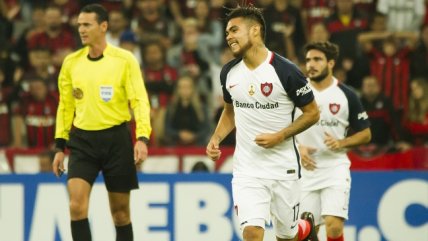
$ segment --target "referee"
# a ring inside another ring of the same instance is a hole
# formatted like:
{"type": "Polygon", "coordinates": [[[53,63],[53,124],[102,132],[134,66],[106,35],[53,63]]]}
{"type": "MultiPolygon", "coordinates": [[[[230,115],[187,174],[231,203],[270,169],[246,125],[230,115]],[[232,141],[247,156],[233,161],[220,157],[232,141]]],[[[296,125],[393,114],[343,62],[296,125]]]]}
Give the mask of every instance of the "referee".
{"type": "Polygon", "coordinates": [[[60,100],[57,114],[55,139],[57,151],[53,164],[53,171],[56,176],[60,176],[64,170],[64,151],[66,144],[70,151],[68,170],[68,189],[70,201],[70,211],[72,236],[74,241],[91,241],[91,235],[88,219],[89,199],[92,185],[99,172],[102,171],[108,193],[111,212],[116,229],[116,241],[133,241],[133,234],[130,216],[130,190],[138,188],[136,166],[142,163],[147,157],[147,144],[151,129],[149,116],[150,110],[147,94],[138,62],[130,52],[114,47],[107,43],[105,37],[108,26],[108,13],[101,5],[91,4],[83,7],[78,17],[78,30],[82,43],[85,47],[67,56],[63,62],[58,81],[60,100]],[[129,104],[133,110],[136,122],[136,133],[137,141],[133,149],[131,137],[127,124],[131,117],[129,109],[129,104]]]}

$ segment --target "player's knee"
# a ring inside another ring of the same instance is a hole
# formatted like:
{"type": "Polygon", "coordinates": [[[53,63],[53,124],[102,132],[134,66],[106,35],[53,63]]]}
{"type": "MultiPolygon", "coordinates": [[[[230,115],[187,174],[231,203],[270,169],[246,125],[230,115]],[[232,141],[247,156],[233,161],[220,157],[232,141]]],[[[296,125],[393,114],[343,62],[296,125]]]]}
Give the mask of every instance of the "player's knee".
{"type": "Polygon", "coordinates": [[[254,226],[246,226],[244,229],[243,235],[244,241],[262,241],[263,239],[264,230],[262,227],[254,226]]]}
{"type": "Polygon", "coordinates": [[[111,210],[114,223],[116,226],[120,226],[125,225],[130,223],[130,217],[129,208],[123,207],[121,208],[116,208],[111,210]]]}
{"type": "Polygon", "coordinates": [[[343,232],[343,226],[342,222],[331,222],[327,224],[326,225],[327,236],[331,238],[336,238],[341,236],[343,232]]]}
{"type": "Polygon", "coordinates": [[[88,208],[86,204],[74,200],[70,200],[69,209],[70,207],[70,215],[73,220],[79,220],[87,217],[87,214],[88,208]]]}
{"type": "Polygon", "coordinates": [[[116,226],[120,226],[128,224],[130,221],[130,216],[127,212],[123,211],[117,211],[113,213],[112,212],[113,220],[116,226]]]}

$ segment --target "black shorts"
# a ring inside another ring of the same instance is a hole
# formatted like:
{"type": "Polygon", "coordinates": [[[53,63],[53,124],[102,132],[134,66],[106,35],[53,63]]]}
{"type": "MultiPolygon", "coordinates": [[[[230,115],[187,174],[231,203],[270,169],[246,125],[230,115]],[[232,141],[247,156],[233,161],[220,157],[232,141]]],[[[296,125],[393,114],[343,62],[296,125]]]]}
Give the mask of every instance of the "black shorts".
{"type": "Polygon", "coordinates": [[[76,128],[71,131],[69,140],[67,146],[70,150],[68,169],[68,179],[75,178],[81,178],[85,180],[92,186],[99,172],[102,171],[104,178],[106,187],[109,192],[127,192],[138,187],[138,183],[136,167],[134,163],[133,150],[133,146],[130,132],[127,123],[126,123],[103,130],[95,131],[87,131],[76,128]]]}

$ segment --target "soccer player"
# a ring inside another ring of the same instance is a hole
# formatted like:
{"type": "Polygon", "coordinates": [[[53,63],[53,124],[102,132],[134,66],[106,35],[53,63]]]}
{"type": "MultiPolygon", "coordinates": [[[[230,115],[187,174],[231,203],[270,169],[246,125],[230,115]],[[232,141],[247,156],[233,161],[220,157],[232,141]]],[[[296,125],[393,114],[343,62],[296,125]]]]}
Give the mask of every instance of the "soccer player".
{"type": "Polygon", "coordinates": [[[339,82],[333,75],[333,69],[339,54],[338,46],[329,42],[317,42],[308,44],[305,48],[306,56],[306,69],[310,82],[309,84],[313,92],[320,111],[320,119],[317,124],[311,127],[297,136],[303,169],[302,174],[302,192],[300,204],[300,210],[313,212],[315,219],[315,224],[319,226],[324,221],[326,226],[328,241],[344,241],[343,232],[344,222],[348,217],[348,204],[351,180],[350,175],[350,162],[346,154],[346,149],[352,147],[369,142],[371,138],[368,117],[357,95],[347,86],[339,82]],[[348,128],[352,130],[353,134],[347,135],[348,128]]]}
{"type": "Polygon", "coordinates": [[[91,240],[91,234],[88,219],[89,198],[92,185],[99,172],[102,171],[108,193],[110,208],[116,230],[116,241],[129,241],[134,239],[130,217],[130,190],[138,188],[136,168],[147,156],[147,144],[151,129],[149,116],[150,108],[146,91],[139,65],[132,53],[107,44],[105,35],[108,27],[108,13],[101,5],[91,4],[83,7],[78,17],[78,29],[81,40],[85,47],[67,56],[64,61],[59,77],[58,83],[60,94],[60,101],[57,114],[56,141],[57,152],[54,159],[53,168],[55,175],[60,176],[64,170],[64,150],[67,139],[67,146],[70,150],[68,169],[68,188],[70,203],[71,231],[74,241],[86,241],[91,240]],[[135,116],[137,140],[133,149],[131,136],[126,123],[132,118],[128,107],[129,102],[135,116]],[[71,130],[72,122],[75,128],[71,130]]]}
{"type": "Polygon", "coordinates": [[[235,209],[241,225],[244,241],[263,241],[265,223],[272,219],[278,241],[318,240],[313,227],[313,216],[309,213],[302,213],[303,220],[298,221],[300,191],[299,180],[300,175],[299,154],[293,137],[318,121],[319,113],[311,90],[305,78],[296,65],[265,47],[265,22],[261,10],[251,5],[234,8],[227,16],[226,41],[236,58],[223,66],[220,76],[225,104],[216,129],[207,146],[206,154],[213,160],[217,160],[221,154],[219,143],[236,127],[236,147],[234,155],[232,189],[235,209]],[[294,121],[293,116],[296,106],[304,113],[294,121]]]}

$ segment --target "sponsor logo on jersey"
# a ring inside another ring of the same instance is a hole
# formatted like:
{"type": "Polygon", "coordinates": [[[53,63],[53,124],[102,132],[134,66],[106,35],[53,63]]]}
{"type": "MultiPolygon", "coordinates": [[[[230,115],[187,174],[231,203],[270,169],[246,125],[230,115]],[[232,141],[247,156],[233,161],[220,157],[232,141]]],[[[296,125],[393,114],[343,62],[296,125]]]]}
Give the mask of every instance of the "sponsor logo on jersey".
{"type": "Polygon", "coordinates": [[[83,91],[79,88],[73,88],[73,90],[72,94],[74,97],[74,98],[78,99],[82,99],[83,97],[83,91]]]}
{"type": "Polygon", "coordinates": [[[340,109],[340,104],[334,103],[330,103],[329,106],[330,112],[334,115],[338,113],[340,109]]]}
{"type": "Polygon", "coordinates": [[[339,121],[334,119],[332,120],[320,120],[317,124],[317,125],[331,127],[335,127],[339,126],[339,121]]]}
{"type": "Polygon", "coordinates": [[[111,86],[100,86],[100,95],[102,99],[106,102],[110,101],[112,99],[114,91],[113,92],[113,87],[111,86]]]}
{"type": "Polygon", "coordinates": [[[256,109],[275,109],[279,107],[279,103],[278,102],[272,103],[267,103],[263,104],[259,102],[256,102],[252,103],[235,101],[235,107],[239,108],[256,109]]]}
{"type": "Polygon", "coordinates": [[[364,120],[368,119],[368,116],[366,112],[365,111],[358,114],[358,118],[360,121],[360,119],[364,120]]]}
{"type": "Polygon", "coordinates": [[[250,84],[248,90],[249,95],[252,96],[256,93],[255,92],[256,89],[254,84],[250,84]]]}
{"type": "Polygon", "coordinates": [[[262,83],[261,86],[261,91],[264,96],[268,97],[272,92],[273,88],[273,84],[271,83],[265,82],[267,83],[262,83]]]}
{"type": "Polygon", "coordinates": [[[309,84],[306,84],[305,86],[301,88],[296,91],[296,96],[300,96],[300,95],[302,96],[310,92],[311,92],[311,88],[310,88],[309,84]]]}

